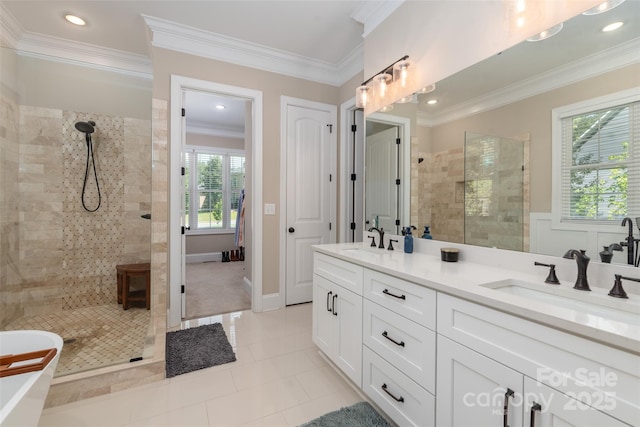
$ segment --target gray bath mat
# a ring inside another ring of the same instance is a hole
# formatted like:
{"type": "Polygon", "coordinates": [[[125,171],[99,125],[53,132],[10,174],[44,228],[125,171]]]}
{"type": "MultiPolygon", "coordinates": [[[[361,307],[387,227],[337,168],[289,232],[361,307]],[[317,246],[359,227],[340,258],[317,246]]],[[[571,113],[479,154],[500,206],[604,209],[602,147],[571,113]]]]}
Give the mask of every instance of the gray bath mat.
{"type": "Polygon", "coordinates": [[[210,324],[193,328],[167,333],[166,340],[166,377],[169,378],[193,371],[231,362],[236,360],[235,354],[220,323],[210,324]]]}
{"type": "Polygon", "coordinates": [[[368,402],[359,402],[349,407],[345,407],[335,411],[326,414],[309,422],[299,427],[390,427],[389,423],[380,415],[376,411],[368,402]]]}

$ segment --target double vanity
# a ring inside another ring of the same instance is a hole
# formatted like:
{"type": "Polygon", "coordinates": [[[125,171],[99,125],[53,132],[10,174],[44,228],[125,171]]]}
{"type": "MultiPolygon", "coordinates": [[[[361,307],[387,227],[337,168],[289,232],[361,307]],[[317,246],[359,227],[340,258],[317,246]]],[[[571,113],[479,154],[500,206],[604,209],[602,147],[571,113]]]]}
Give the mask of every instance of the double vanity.
{"type": "Polygon", "coordinates": [[[547,272],[533,261],[554,262],[554,258],[460,245],[461,261],[444,263],[439,256],[438,242],[419,240],[416,252],[409,254],[370,247],[362,243],[319,245],[314,248],[313,341],[338,369],[391,419],[400,426],[599,426],[640,426],[640,295],[629,293],[630,299],[608,297],[608,288],[593,286],[591,292],[572,290],[576,267],[567,260],[558,260],[560,285],[545,284],[547,272]]]}

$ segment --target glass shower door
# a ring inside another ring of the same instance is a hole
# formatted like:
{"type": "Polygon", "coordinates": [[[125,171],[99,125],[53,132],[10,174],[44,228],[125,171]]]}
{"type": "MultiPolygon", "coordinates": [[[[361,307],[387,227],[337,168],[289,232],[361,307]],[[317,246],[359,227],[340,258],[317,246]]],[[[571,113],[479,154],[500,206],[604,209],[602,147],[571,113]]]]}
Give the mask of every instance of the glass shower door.
{"type": "Polygon", "coordinates": [[[465,174],[464,243],[481,246],[524,251],[524,142],[517,140],[488,135],[484,135],[467,132],[465,136],[465,153],[464,170],[465,174]]]}

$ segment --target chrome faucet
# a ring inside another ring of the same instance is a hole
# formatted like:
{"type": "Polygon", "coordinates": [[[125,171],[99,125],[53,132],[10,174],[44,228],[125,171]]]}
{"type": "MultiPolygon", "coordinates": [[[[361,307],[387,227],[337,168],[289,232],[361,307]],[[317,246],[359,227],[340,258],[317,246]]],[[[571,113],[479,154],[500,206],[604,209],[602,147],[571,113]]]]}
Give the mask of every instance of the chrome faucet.
{"type": "Polygon", "coordinates": [[[383,249],[385,248],[384,243],[384,232],[383,228],[377,229],[379,228],[373,227],[369,229],[370,233],[371,231],[375,231],[379,233],[379,244],[378,248],[383,249]]]}
{"type": "Polygon", "coordinates": [[[625,242],[620,242],[621,246],[626,246],[628,254],[628,264],[634,265],[634,244],[633,227],[633,223],[631,218],[625,217],[622,222],[621,226],[623,227],[628,224],[628,236],[625,242]]]}
{"type": "Polygon", "coordinates": [[[564,254],[563,258],[569,259],[574,258],[576,261],[578,270],[577,279],[574,286],[574,289],[585,291],[590,291],[590,289],[587,278],[587,269],[590,258],[586,255],[584,250],[579,250],[571,249],[564,254]]]}

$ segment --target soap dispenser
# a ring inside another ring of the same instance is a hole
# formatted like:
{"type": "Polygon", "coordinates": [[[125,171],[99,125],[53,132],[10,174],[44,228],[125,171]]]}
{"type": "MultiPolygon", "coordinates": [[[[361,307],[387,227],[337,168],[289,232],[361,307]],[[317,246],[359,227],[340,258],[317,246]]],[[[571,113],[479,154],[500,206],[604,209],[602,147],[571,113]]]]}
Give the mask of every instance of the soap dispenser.
{"type": "Polygon", "coordinates": [[[404,252],[407,253],[412,253],[413,251],[413,238],[411,230],[412,226],[407,226],[406,229],[404,239],[404,252]]]}
{"type": "Polygon", "coordinates": [[[422,236],[423,239],[432,239],[432,237],[430,233],[430,226],[426,225],[428,226],[425,226],[423,235],[422,236]]]}

